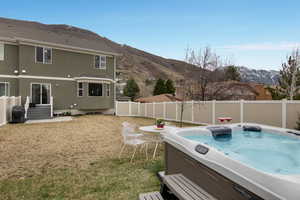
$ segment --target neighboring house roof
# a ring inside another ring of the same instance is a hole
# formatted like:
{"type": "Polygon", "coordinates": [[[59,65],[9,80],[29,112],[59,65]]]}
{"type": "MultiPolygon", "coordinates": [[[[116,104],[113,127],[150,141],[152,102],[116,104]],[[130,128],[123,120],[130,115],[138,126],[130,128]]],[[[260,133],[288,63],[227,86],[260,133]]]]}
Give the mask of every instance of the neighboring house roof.
{"type": "Polygon", "coordinates": [[[101,53],[101,52],[113,55],[120,55],[108,45],[109,41],[105,38],[98,35],[90,31],[67,25],[48,25],[36,22],[9,19],[5,18],[0,18],[0,40],[22,41],[25,42],[38,44],[45,45],[49,44],[72,49],[72,48],[76,48],[83,51],[93,51],[101,53]]]}
{"type": "Polygon", "coordinates": [[[153,96],[147,97],[139,98],[134,101],[137,102],[146,103],[159,102],[167,102],[176,101],[180,101],[182,100],[176,97],[171,94],[162,94],[160,95],[153,96]]]}
{"type": "Polygon", "coordinates": [[[256,97],[256,100],[272,100],[272,96],[270,92],[266,89],[265,85],[261,84],[251,84],[251,85],[256,91],[258,93],[256,97]]]}
{"type": "MultiPolygon", "coordinates": [[[[217,82],[211,83],[207,86],[206,95],[205,93],[206,100],[210,100],[214,99],[219,100],[238,100],[242,99],[247,100],[269,100],[273,99],[270,93],[267,89],[266,90],[264,85],[260,84],[249,83],[234,81],[226,81],[222,82],[217,82]]],[[[199,85],[200,84],[194,83],[190,83],[189,86],[192,93],[192,96],[190,100],[192,99],[197,100],[201,99],[201,93],[199,85]]],[[[184,88],[178,87],[176,89],[177,96],[180,97],[182,96],[184,92],[186,92],[184,88]]]]}
{"type": "Polygon", "coordinates": [[[258,93],[249,83],[240,82],[236,81],[225,81],[223,82],[216,82],[209,85],[208,90],[208,94],[206,95],[210,96],[210,98],[218,100],[237,100],[241,99],[248,100],[255,100],[258,93]]]}
{"type": "Polygon", "coordinates": [[[131,97],[125,96],[118,96],[117,99],[117,101],[131,101],[131,97]]]}

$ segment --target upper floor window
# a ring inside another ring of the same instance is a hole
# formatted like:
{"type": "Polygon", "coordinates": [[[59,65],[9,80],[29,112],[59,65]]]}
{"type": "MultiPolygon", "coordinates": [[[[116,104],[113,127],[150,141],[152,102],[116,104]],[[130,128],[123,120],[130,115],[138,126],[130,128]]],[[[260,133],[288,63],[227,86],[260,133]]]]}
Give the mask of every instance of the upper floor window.
{"type": "Polygon", "coordinates": [[[102,56],[96,55],[95,58],[95,68],[98,69],[106,69],[106,56],[102,56]]]}
{"type": "Polygon", "coordinates": [[[52,49],[50,48],[40,47],[36,47],[36,62],[39,63],[48,64],[52,64],[52,49]]]}
{"type": "Polygon", "coordinates": [[[83,83],[81,82],[78,83],[78,89],[77,87],[78,91],[78,96],[81,97],[83,96],[83,91],[84,91],[83,87],[83,83]]]}
{"type": "Polygon", "coordinates": [[[9,96],[9,83],[7,82],[0,82],[0,96],[9,96]]]}
{"type": "Polygon", "coordinates": [[[89,96],[103,96],[103,84],[99,83],[88,83],[88,92],[89,96]]]}
{"type": "Polygon", "coordinates": [[[4,44],[1,44],[0,42],[0,61],[3,61],[4,59],[4,44]]]}

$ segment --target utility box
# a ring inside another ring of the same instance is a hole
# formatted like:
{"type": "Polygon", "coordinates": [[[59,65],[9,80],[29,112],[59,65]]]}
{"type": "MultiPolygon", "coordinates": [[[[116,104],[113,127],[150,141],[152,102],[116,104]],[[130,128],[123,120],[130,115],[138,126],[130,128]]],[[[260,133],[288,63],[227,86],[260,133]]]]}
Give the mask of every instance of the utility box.
{"type": "Polygon", "coordinates": [[[14,106],[12,109],[12,121],[10,122],[15,123],[24,123],[25,121],[25,110],[23,106],[14,106]]]}

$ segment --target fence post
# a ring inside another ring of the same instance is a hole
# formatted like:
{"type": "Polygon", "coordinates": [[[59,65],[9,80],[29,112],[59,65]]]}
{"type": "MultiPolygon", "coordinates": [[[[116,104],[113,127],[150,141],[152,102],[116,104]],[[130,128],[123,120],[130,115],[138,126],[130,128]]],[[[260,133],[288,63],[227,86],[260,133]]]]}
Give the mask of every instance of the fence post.
{"type": "Polygon", "coordinates": [[[22,103],[20,102],[22,101],[21,96],[18,96],[18,106],[21,106],[22,103]]]}
{"type": "Polygon", "coordinates": [[[132,114],[131,105],[132,107],[131,102],[132,101],[129,101],[129,116],[133,115],[132,114]]]}
{"type": "Polygon", "coordinates": [[[140,106],[140,102],[138,102],[138,116],[140,116],[140,109],[141,111],[140,106]]]}
{"type": "Polygon", "coordinates": [[[240,101],[240,123],[243,123],[244,121],[244,101],[242,98],[240,101]]]}
{"type": "Polygon", "coordinates": [[[16,104],[16,97],[14,96],[10,97],[13,98],[11,100],[13,101],[10,102],[9,109],[9,119],[11,122],[12,118],[12,109],[16,104]]]}
{"type": "Polygon", "coordinates": [[[147,107],[148,103],[144,103],[145,115],[146,118],[147,116],[147,107]]]}
{"type": "Polygon", "coordinates": [[[192,117],[191,115],[191,121],[194,122],[194,100],[191,101],[192,105],[192,109],[191,113],[192,117]]]}
{"type": "Polygon", "coordinates": [[[115,101],[115,115],[118,116],[118,101],[115,101]]]}
{"type": "Polygon", "coordinates": [[[5,95],[3,98],[4,101],[2,102],[4,102],[3,107],[3,112],[4,110],[3,115],[3,123],[6,124],[7,122],[7,98],[5,95]]]}
{"type": "Polygon", "coordinates": [[[287,110],[286,109],[287,105],[287,101],[288,100],[284,99],[281,101],[282,105],[282,128],[286,128],[286,114],[287,110]]]}
{"type": "Polygon", "coordinates": [[[214,126],[216,118],[216,114],[215,110],[216,100],[212,100],[212,123],[214,126]]]}
{"type": "Polygon", "coordinates": [[[153,113],[152,114],[154,119],[155,117],[155,102],[153,102],[152,105],[152,111],[153,113]]]}
{"type": "Polygon", "coordinates": [[[163,102],[163,118],[166,119],[166,102],[163,102]]]}
{"type": "Polygon", "coordinates": [[[178,105],[177,101],[175,101],[176,105],[176,121],[178,121],[178,105]]]}

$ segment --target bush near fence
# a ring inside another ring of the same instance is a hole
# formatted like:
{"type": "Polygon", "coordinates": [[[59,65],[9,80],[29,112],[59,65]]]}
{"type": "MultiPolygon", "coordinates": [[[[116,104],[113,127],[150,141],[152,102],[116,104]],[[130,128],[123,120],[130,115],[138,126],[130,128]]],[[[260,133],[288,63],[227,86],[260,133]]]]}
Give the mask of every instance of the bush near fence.
{"type": "MultiPolygon", "coordinates": [[[[243,100],[237,101],[194,101],[184,102],[183,122],[198,124],[219,124],[218,117],[233,117],[232,123],[243,123],[243,122],[264,124],[274,126],[294,129],[298,120],[298,113],[300,113],[300,101],[291,101],[285,100],[275,101],[247,101],[243,100]]],[[[148,103],[126,102],[116,102],[116,115],[121,116],[135,116],[153,118],[162,118],[166,120],[176,121],[180,121],[180,114],[182,102],[162,102],[148,103]]]]}

